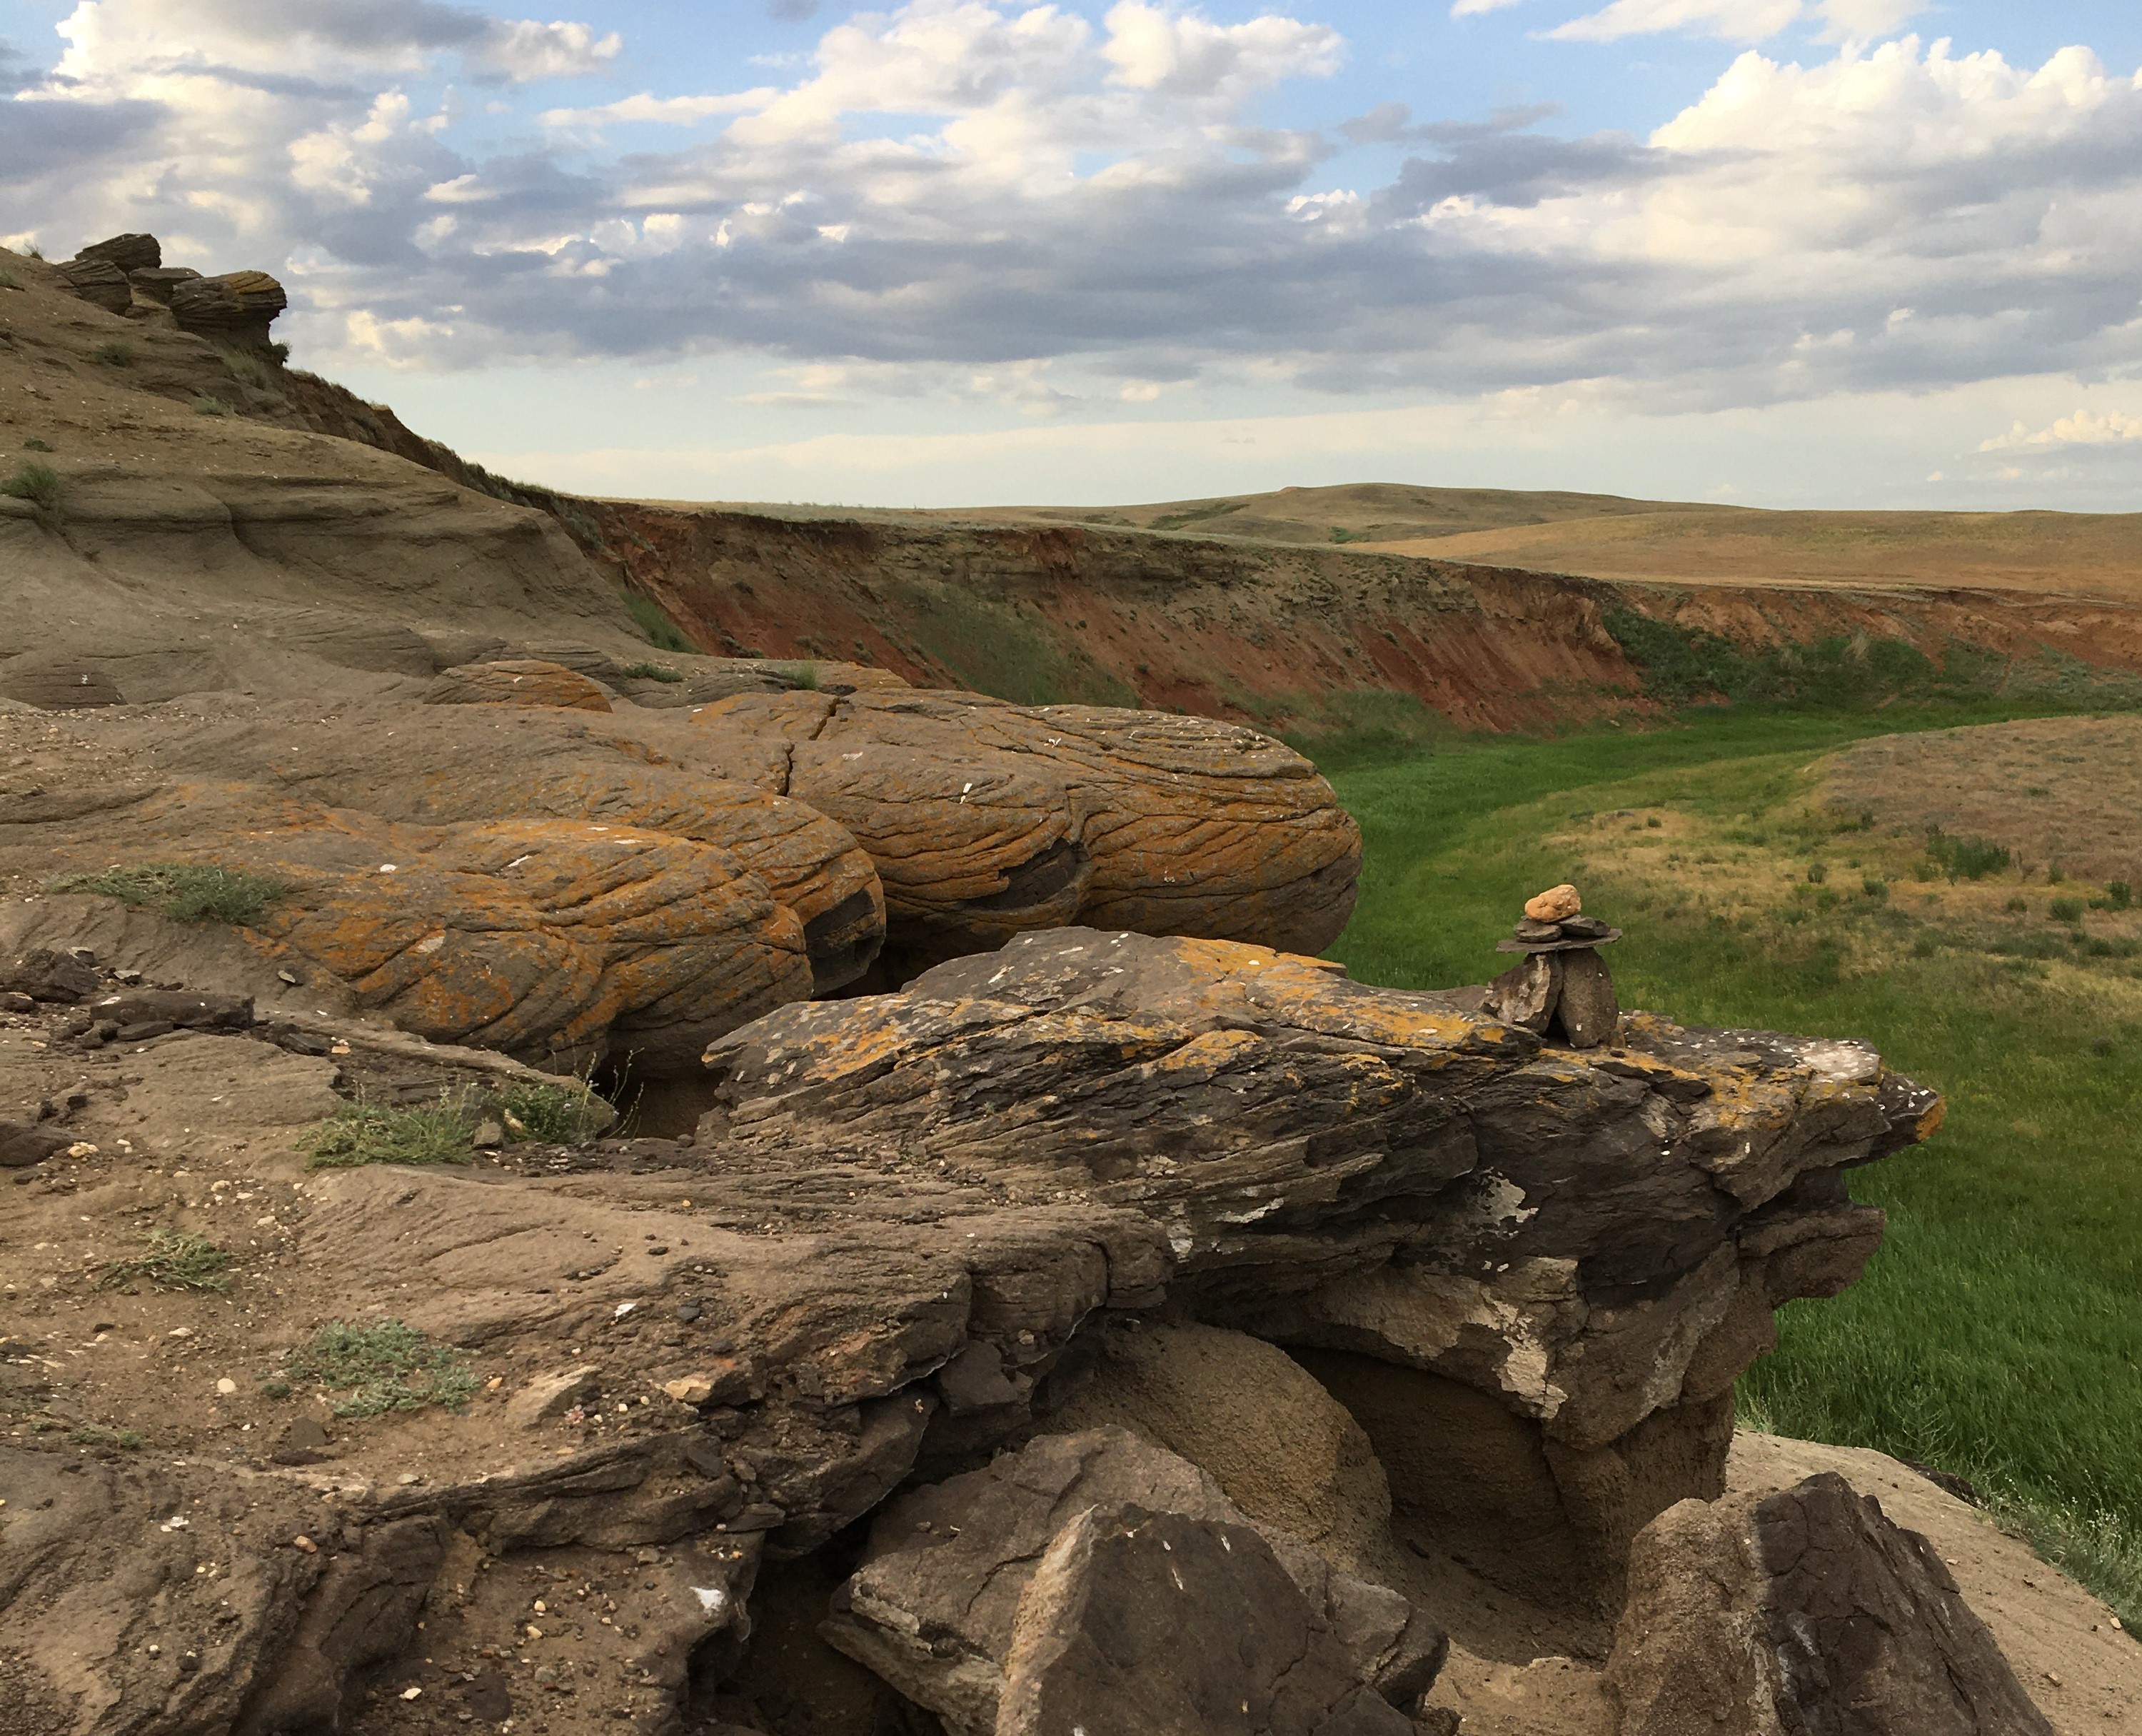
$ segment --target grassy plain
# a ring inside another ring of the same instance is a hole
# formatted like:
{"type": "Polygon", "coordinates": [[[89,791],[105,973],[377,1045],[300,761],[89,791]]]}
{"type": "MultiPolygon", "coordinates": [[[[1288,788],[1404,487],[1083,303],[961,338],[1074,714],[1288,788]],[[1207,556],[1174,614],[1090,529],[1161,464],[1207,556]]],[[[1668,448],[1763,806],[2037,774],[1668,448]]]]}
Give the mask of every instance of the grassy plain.
{"type": "Polygon", "coordinates": [[[1855,1194],[1889,1213],[1888,1240],[1861,1283],[1838,1299],[1791,1304],[1782,1313],[1780,1348],[1743,1380],[1743,1414],[1782,1432],[1878,1449],[1970,1478],[1998,1514],[2137,1622],[2142,1619],[2142,1155],[2132,1109],[2142,1091],[2142,922],[2115,888],[2046,878],[1869,808],[1841,812],[1829,803],[1824,759],[1855,740],[1906,727],[1951,726],[2005,713],[1898,708],[1883,715],[1730,712],[1673,728],[1532,740],[1450,741],[1404,757],[1327,751],[1320,756],[1368,840],[1361,905],[1335,952],[1360,979],[1409,987],[1483,981],[1522,898],[1564,878],[1583,887],[1588,908],[1628,929],[1612,957],[1623,1001],[1693,1023],[1748,1026],[1868,1039],[1896,1066],[1946,1093],[1947,1124],[1928,1145],[1857,1174],[1855,1194]]]}

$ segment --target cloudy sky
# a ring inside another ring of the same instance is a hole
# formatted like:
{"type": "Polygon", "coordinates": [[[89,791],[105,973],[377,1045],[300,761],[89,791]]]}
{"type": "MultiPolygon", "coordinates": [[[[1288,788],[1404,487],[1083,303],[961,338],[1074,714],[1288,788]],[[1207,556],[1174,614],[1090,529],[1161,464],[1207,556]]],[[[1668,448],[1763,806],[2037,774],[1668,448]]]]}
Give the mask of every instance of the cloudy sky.
{"type": "Polygon", "coordinates": [[[563,20],[426,0],[0,0],[0,241],[62,256],[103,234],[151,229],[173,264],[271,269],[290,286],[295,356],[498,468],[595,492],[886,504],[1127,501],[1350,479],[1582,488],[1762,504],[2142,508],[2142,7],[2115,0],[1274,0],[1273,10],[1234,0],[921,0],[857,11],[844,0],[565,0],[563,20]]]}

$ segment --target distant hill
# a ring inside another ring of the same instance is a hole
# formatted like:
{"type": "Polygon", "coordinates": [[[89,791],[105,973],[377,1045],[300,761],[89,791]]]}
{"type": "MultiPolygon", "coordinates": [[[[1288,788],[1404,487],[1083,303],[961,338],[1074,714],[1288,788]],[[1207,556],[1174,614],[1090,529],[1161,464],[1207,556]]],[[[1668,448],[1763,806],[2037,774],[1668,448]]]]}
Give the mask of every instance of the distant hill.
{"type": "Polygon", "coordinates": [[[1994,588],[2142,600],[2142,514],[1804,512],[1639,500],[1594,494],[1358,484],[1129,506],[987,509],[926,515],[973,522],[1070,523],[1294,545],[1368,545],[1379,551],[1602,578],[1671,584],[1932,589],[1994,588]]]}

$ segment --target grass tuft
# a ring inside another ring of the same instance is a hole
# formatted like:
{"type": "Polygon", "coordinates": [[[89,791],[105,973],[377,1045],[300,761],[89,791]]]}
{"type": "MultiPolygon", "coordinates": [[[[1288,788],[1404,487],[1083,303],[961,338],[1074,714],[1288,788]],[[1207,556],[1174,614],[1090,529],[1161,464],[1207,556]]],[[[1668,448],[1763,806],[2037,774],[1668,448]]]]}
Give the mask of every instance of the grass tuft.
{"type": "Polygon", "coordinates": [[[47,883],[46,890],[54,893],[83,893],[111,898],[131,907],[149,908],[174,920],[192,922],[215,921],[242,927],[250,924],[284,893],[283,883],[270,878],[202,864],[157,863],[62,877],[47,883]]]}
{"type": "Polygon", "coordinates": [[[33,460],[22,462],[10,478],[0,482],[0,493],[27,502],[32,507],[37,523],[47,529],[56,528],[58,522],[62,487],[59,477],[49,466],[33,460]]]}
{"type": "Polygon", "coordinates": [[[309,1384],[344,1396],[331,1405],[335,1416],[363,1417],[437,1406],[458,1411],[481,1385],[463,1353],[437,1343],[396,1319],[368,1327],[333,1322],[321,1328],[306,1345],[287,1354],[275,1384],[309,1384]]]}
{"type": "Polygon", "coordinates": [[[815,661],[771,662],[767,666],[796,689],[806,690],[817,690],[820,683],[820,667],[815,661]]]}
{"type": "Polygon", "coordinates": [[[101,344],[91,352],[91,359],[97,363],[117,368],[131,368],[136,359],[136,352],[131,344],[123,340],[115,340],[101,344]]]}
{"type": "Polygon", "coordinates": [[[130,1428],[116,1430],[101,1425],[86,1424],[74,1428],[68,1438],[72,1442],[78,1444],[137,1450],[142,1444],[143,1437],[139,1432],[130,1428]]]}
{"type": "Polygon", "coordinates": [[[637,592],[627,591],[623,598],[629,611],[652,644],[660,650],[689,654],[698,650],[654,600],[637,592]]]}
{"type": "Polygon", "coordinates": [[[52,453],[57,449],[41,438],[32,437],[22,441],[22,449],[43,453],[52,453]]]}
{"type": "Polygon", "coordinates": [[[196,414],[210,417],[225,417],[231,413],[230,408],[221,400],[212,396],[200,396],[191,400],[191,408],[196,414]]]}
{"type": "Polygon", "coordinates": [[[611,1108],[585,1081],[554,1085],[521,1082],[490,1094],[442,1092],[432,1104],[388,1108],[362,1100],[345,1105],[317,1129],[310,1155],[314,1167],[353,1167],[375,1164],[430,1165],[472,1161],[471,1138],[482,1120],[496,1118],[510,1140],[575,1145],[594,1137],[615,1120],[611,1108]]]}
{"type": "Polygon", "coordinates": [[[144,1279],[161,1288],[224,1291],[230,1283],[225,1273],[234,1262],[234,1257],[195,1232],[157,1229],[148,1233],[146,1252],[135,1259],[108,1263],[98,1281],[99,1289],[109,1288],[144,1279]]]}
{"type": "Polygon", "coordinates": [[[668,684],[681,683],[686,679],[682,673],[670,666],[642,660],[624,666],[621,672],[624,675],[654,680],[668,684]]]}
{"type": "Polygon", "coordinates": [[[362,1101],[348,1105],[319,1126],[311,1150],[311,1164],[316,1167],[354,1167],[376,1164],[428,1165],[467,1163],[472,1158],[470,1140],[478,1119],[471,1107],[443,1094],[436,1104],[423,1106],[387,1108],[362,1101]]]}

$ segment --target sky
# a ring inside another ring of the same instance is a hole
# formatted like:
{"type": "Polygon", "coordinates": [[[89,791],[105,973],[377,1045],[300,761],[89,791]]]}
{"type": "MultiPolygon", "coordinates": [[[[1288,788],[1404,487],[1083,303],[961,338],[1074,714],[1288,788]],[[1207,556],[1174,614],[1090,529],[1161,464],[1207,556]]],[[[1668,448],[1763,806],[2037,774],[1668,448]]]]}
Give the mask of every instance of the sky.
{"type": "Polygon", "coordinates": [[[559,20],[429,0],[0,0],[0,243],[58,257],[123,230],[155,232],[168,263],[275,272],[293,301],[277,331],[311,367],[502,472],[595,494],[891,506],[1126,502],[1355,481],[1577,489],[1784,507],[2142,510],[2142,9],[2129,0],[1281,0],[1269,9],[1226,0],[917,0],[859,10],[841,0],[562,0],[559,20]]]}

